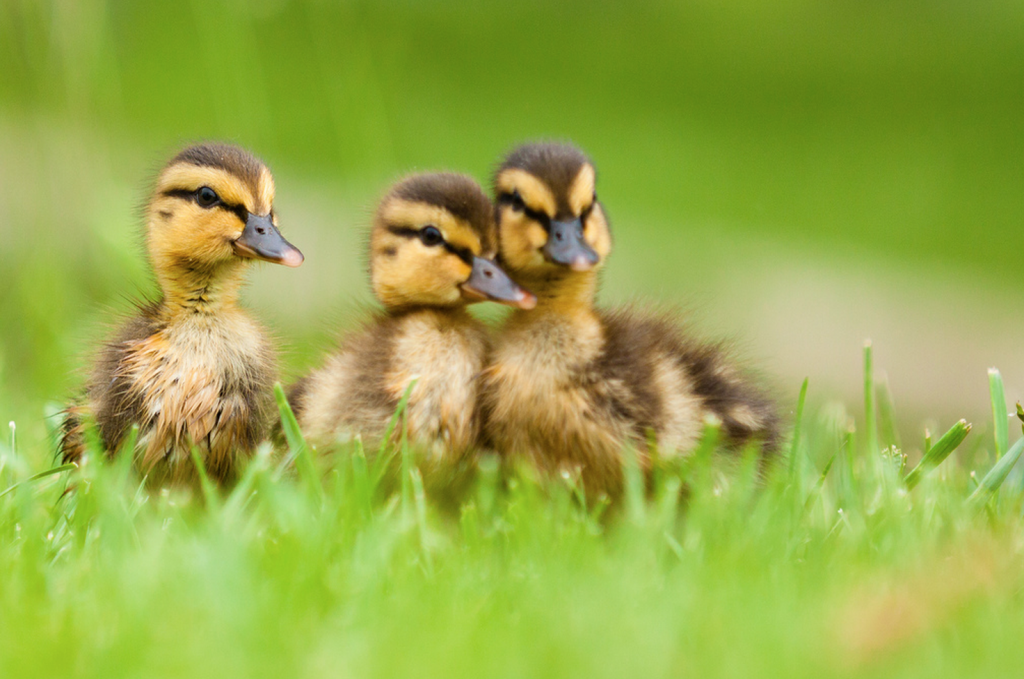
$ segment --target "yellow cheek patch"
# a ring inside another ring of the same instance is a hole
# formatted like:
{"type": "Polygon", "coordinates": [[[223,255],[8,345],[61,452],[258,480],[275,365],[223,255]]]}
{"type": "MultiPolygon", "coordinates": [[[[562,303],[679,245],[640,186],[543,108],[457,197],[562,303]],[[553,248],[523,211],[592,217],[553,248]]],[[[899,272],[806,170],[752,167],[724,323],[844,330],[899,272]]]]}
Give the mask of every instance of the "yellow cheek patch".
{"type": "Polygon", "coordinates": [[[225,204],[243,206],[250,212],[257,214],[267,214],[268,210],[260,212],[256,203],[256,199],[251,193],[245,183],[226,171],[215,167],[198,166],[185,163],[181,163],[168,168],[161,174],[157,184],[157,193],[161,194],[168,191],[179,190],[194,191],[203,186],[207,186],[214,190],[225,204]]]}
{"type": "Polygon", "coordinates": [[[610,231],[607,220],[601,208],[600,204],[595,204],[586,222],[584,232],[586,241],[595,251],[600,257],[602,261],[610,254],[612,245],[610,231]]]}
{"type": "Polygon", "coordinates": [[[499,232],[501,260],[512,270],[522,270],[543,264],[543,258],[540,251],[547,242],[548,236],[543,226],[506,206],[503,210],[502,227],[499,232]]]}
{"type": "Polygon", "coordinates": [[[462,296],[458,286],[469,278],[472,268],[456,256],[441,248],[424,251],[424,246],[414,240],[404,239],[404,243],[390,244],[397,247],[393,256],[376,257],[372,267],[372,278],[374,290],[381,302],[388,306],[399,306],[412,304],[433,305],[447,305],[458,303],[462,296]]]}
{"type": "MultiPolygon", "coordinates": [[[[480,238],[476,231],[467,224],[460,220],[454,219],[442,229],[446,242],[455,248],[469,251],[475,256],[481,256],[482,247],[480,238]]],[[[493,224],[489,226],[493,229],[493,224]]]]}
{"type": "Polygon", "coordinates": [[[557,202],[554,195],[548,187],[536,177],[521,169],[512,168],[502,172],[498,177],[496,182],[498,193],[511,193],[517,190],[523,200],[530,209],[552,216],[557,214],[557,202]]]}
{"type": "Polygon", "coordinates": [[[574,214],[579,215],[589,206],[593,200],[595,189],[595,183],[596,177],[594,168],[589,164],[584,164],[570,186],[567,194],[569,205],[574,214]]]}
{"type": "Polygon", "coordinates": [[[149,248],[158,270],[166,270],[179,266],[182,261],[212,265],[230,258],[234,255],[231,242],[240,236],[244,226],[234,214],[221,210],[206,210],[194,204],[171,204],[171,198],[155,202],[150,218],[149,248]]]}
{"type": "Polygon", "coordinates": [[[401,227],[418,229],[427,225],[433,225],[440,229],[447,240],[449,230],[454,230],[456,221],[448,211],[441,207],[419,202],[395,198],[388,201],[381,209],[379,215],[383,223],[401,227]]]}
{"type": "Polygon", "coordinates": [[[256,199],[255,210],[256,214],[263,215],[269,214],[273,207],[273,203],[275,195],[275,185],[271,172],[265,166],[261,168],[256,199]]]}

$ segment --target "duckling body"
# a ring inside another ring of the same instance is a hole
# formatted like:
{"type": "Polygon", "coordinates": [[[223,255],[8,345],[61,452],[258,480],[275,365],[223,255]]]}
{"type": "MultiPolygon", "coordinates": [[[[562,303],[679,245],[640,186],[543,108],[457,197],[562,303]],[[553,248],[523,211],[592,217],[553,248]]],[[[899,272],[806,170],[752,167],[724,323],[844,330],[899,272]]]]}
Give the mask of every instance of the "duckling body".
{"type": "Polygon", "coordinates": [[[133,424],[140,428],[134,454],[137,467],[153,483],[189,482],[197,477],[190,450],[196,446],[212,479],[230,481],[238,466],[266,436],[272,410],[272,384],[276,374],[274,352],[265,332],[238,304],[239,291],[250,261],[255,258],[298,266],[303,256],[279,235],[272,212],[273,184],[267,167],[243,150],[228,146],[204,145],[183,150],[162,172],[148,212],[147,241],[163,298],[141,309],[100,352],[81,404],[70,407],[60,451],[65,461],[77,461],[84,452],[84,420],[94,419],[103,445],[109,453],[117,451],[133,424]]]}
{"type": "Polygon", "coordinates": [[[578,474],[588,491],[615,493],[621,487],[622,455],[628,446],[638,449],[642,464],[649,467],[648,441],[652,436],[663,456],[685,454],[694,448],[709,416],[721,421],[724,434],[734,446],[759,440],[768,452],[774,449],[777,434],[775,410],[760,389],[733,366],[720,346],[699,342],[683,333],[674,319],[638,309],[603,311],[594,308],[598,269],[612,249],[608,222],[594,192],[594,170],[588,159],[572,146],[528,145],[510,154],[495,178],[498,197],[499,261],[514,280],[536,292],[539,301],[534,311],[514,311],[498,334],[484,382],[482,400],[489,442],[510,461],[525,460],[544,472],[578,474]]]}
{"type": "Polygon", "coordinates": [[[357,434],[372,445],[379,445],[401,399],[415,379],[406,409],[405,421],[410,441],[436,461],[457,462],[479,442],[479,377],[484,369],[489,346],[486,329],[466,311],[466,303],[485,298],[528,307],[534,298],[517,287],[490,260],[496,252],[492,205],[480,188],[470,178],[452,174],[414,175],[393,187],[378,209],[371,235],[370,263],[374,292],[385,308],[318,368],[292,388],[290,399],[305,436],[322,450],[357,434]]]}
{"type": "Polygon", "coordinates": [[[302,382],[293,393],[303,431],[309,439],[323,445],[357,432],[374,445],[378,444],[409,385],[415,380],[405,412],[409,439],[439,458],[448,455],[460,456],[476,444],[479,432],[477,413],[478,382],[489,346],[486,333],[479,323],[463,310],[417,309],[379,316],[360,333],[349,339],[338,352],[329,357],[325,365],[302,382]]]}

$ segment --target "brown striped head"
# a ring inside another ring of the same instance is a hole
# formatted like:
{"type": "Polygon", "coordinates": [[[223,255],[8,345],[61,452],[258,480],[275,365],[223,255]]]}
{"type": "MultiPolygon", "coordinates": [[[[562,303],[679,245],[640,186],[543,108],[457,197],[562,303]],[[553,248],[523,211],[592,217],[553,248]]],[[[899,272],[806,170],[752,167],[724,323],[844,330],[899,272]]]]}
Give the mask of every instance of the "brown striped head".
{"type": "Polygon", "coordinates": [[[386,307],[393,309],[421,306],[451,307],[486,299],[524,308],[533,307],[536,298],[515,284],[493,261],[497,248],[492,204],[476,182],[466,176],[450,173],[414,174],[393,186],[381,202],[375,216],[370,241],[370,270],[374,293],[386,307]]]}
{"type": "Polygon", "coordinates": [[[568,271],[579,272],[593,271],[600,267],[611,250],[611,237],[608,223],[595,191],[596,172],[593,164],[583,152],[570,144],[532,143],[520,146],[511,152],[498,168],[494,179],[499,237],[499,260],[514,277],[522,276],[528,280],[568,271]]]}
{"type": "Polygon", "coordinates": [[[154,194],[147,210],[148,246],[158,274],[182,269],[197,270],[213,270],[226,263],[257,259],[293,266],[302,264],[303,255],[280,235],[273,207],[275,189],[272,175],[266,165],[250,153],[235,146],[216,144],[202,144],[188,147],[176,155],[159,174],[154,194]]]}

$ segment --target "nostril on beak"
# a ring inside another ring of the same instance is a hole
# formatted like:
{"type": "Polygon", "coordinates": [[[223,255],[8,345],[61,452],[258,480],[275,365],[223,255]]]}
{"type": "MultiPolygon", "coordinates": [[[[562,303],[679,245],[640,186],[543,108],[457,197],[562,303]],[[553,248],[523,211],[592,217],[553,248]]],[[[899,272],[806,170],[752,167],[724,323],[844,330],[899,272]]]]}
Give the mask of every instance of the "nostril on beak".
{"type": "Polygon", "coordinates": [[[261,235],[265,235],[267,230],[263,227],[257,227],[256,229],[257,233],[261,235]]]}
{"type": "Polygon", "coordinates": [[[560,241],[564,240],[564,236],[561,232],[557,232],[555,235],[556,240],[560,241]]]}
{"type": "Polygon", "coordinates": [[[486,277],[491,278],[493,278],[493,272],[488,270],[484,272],[486,277]]]}

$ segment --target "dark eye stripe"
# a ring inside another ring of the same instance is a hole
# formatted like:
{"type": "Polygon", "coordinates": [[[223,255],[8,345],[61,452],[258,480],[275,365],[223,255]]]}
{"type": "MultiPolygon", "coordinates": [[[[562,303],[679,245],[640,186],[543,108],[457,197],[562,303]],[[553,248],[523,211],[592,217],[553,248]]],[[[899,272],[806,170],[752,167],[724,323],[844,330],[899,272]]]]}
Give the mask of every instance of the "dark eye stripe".
{"type": "MultiPolygon", "coordinates": [[[[244,206],[228,204],[222,201],[211,207],[223,209],[234,213],[243,223],[247,221],[249,214],[248,210],[244,206]]],[[[198,204],[196,192],[182,189],[171,189],[163,192],[163,195],[173,197],[184,199],[198,204]]]]}
{"type": "Polygon", "coordinates": [[[514,206],[518,205],[527,217],[539,223],[546,229],[550,229],[550,223],[551,217],[545,213],[540,211],[534,210],[521,201],[517,203],[512,194],[506,193],[499,196],[499,204],[503,205],[514,206]]]}
{"type": "MultiPolygon", "coordinates": [[[[442,240],[440,244],[449,252],[455,255],[468,264],[472,265],[474,254],[467,248],[460,248],[442,240]]],[[[403,238],[420,239],[420,230],[408,227],[401,227],[390,225],[385,226],[392,233],[403,238]]]]}
{"type": "Polygon", "coordinates": [[[592,212],[597,201],[593,201],[593,202],[581,212],[580,219],[584,224],[592,212]]]}
{"type": "Polygon", "coordinates": [[[472,266],[474,254],[467,248],[463,248],[457,247],[446,242],[442,243],[446,249],[466,263],[472,266]]]}

